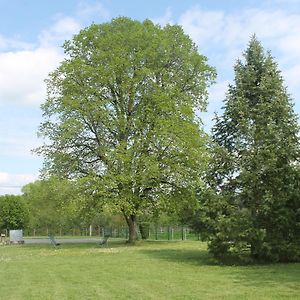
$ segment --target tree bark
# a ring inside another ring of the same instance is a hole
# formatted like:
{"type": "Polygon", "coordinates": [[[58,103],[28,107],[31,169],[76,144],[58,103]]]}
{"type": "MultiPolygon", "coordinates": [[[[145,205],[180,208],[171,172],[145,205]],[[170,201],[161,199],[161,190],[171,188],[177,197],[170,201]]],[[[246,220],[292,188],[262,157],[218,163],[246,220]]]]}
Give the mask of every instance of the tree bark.
{"type": "Polygon", "coordinates": [[[126,221],[128,226],[129,232],[129,237],[127,242],[130,243],[134,244],[137,240],[138,239],[137,230],[137,219],[136,215],[132,215],[128,216],[124,215],[126,221]]]}

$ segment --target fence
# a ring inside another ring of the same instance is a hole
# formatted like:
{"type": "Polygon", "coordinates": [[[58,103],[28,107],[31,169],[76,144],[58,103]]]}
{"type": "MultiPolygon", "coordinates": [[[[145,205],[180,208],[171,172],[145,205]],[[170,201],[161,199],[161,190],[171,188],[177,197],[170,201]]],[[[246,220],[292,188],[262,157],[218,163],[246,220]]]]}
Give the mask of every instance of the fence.
{"type": "MultiPolygon", "coordinates": [[[[119,238],[128,239],[128,227],[90,226],[89,227],[79,228],[72,228],[68,229],[64,228],[57,229],[45,228],[41,228],[28,230],[24,230],[24,236],[48,236],[50,233],[56,236],[89,236],[93,237],[98,236],[103,236],[107,234],[114,238],[119,238]]],[[[139,229],[138,234],[140,239],[142,236],[150,240],[199,240],[199,234],[195,232],[186,226],[167,226],[153,225],[149,225],[145,227],[142,234],[139,229]]]]}

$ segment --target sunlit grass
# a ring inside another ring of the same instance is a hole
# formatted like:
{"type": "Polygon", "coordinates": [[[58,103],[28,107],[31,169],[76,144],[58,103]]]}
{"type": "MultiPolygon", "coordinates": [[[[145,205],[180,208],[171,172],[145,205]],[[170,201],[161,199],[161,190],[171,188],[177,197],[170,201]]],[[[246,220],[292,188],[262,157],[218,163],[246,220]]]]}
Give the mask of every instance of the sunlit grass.
{"type": "Polygon", "coordinates": [[[65,244],[56,250],[50,245],[38,245],[4,246],[0,247],[0,276],[1,284],[0,299],[300,299],[300,264],[255,265],[249,266],[226,266],[217,264],[207,253],[205,244],[196,241],[174,242],[142,242],[135,246],[128,246],[122,241],[111,241],[108,247],[102,247],[92,244],[65,244]]]}

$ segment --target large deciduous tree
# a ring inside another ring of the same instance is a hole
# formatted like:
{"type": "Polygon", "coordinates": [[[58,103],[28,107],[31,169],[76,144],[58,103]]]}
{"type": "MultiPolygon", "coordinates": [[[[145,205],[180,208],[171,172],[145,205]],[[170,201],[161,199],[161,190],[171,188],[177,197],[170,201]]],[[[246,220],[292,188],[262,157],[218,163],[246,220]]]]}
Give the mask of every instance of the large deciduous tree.
{"type": "Polygon", "coordinates": [[[83,178],[94,197],[111,204],[123,214],[129,227],[129,241],[134,242],[137,237],[137,219],[140,213],[174,206],[172,200],[182,201],[188,197],[192,200],[195,186],[201,184],[201,175],[207,161],[206,146],[206,136],[200,128],[201,123],[195,112],[205,109],[207,97],[207,87],[214,78],[214,69],[208,66],[206,58],[199,54],[195,45],[179,26],[166,25],[162,28],[148,20],[141,22],[123,18],[117,18],[108,23],[98,25],[94,24],[82,31],[64,44],[64,49],[67,57],[51,75],[47,81],[48,95],[46,102],[42,107],[45,120],[40,129],[40,134],[51,142],[40,149],[45,157],[45,169],[49,173],[77,178],[83,178]]]}
{"type": "Polygon", "coordinates": [[[240,254],[250,247],[252,258],[267,261],[291,261],[300,259],[300,205],[299,182],[299,130],[292,103],[284,85],[282,77],[274,60],[269,52],[265,52],[259,41],[253,36],[250,41],[249,46],[244,54],[244,61],[238,61],[235,66],[235,82],[229,88],[225,102],[223,115],[217,118],[213,128],[214,152],[212,159],[211,170],[212,185],[217,193],[218,197],[209,197],[207,202],[210,230],[210,249],[218,256],[234,251],[240,254]]]}

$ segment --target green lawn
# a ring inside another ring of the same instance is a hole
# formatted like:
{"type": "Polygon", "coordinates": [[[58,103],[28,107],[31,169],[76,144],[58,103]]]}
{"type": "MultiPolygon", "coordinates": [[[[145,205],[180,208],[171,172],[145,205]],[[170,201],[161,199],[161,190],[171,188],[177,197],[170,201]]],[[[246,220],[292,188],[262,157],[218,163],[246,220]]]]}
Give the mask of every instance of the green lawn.
{"type": "Polygon", "coordinates": [[[242,266],[224,266],[216,264],[207,253],[205,244],[196,241],[174,242],[145,242],[133,247],[116,240],[111,242],[107,248],[100,248],[93,244],[75,245],[62,245],[60,249],[56,250],[49,245],[0,246],[0,299],[106,299],[231,299],[300,299],[300,264],[289,264],[242,266]]]}

